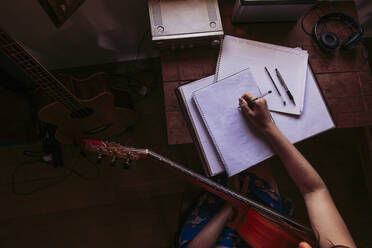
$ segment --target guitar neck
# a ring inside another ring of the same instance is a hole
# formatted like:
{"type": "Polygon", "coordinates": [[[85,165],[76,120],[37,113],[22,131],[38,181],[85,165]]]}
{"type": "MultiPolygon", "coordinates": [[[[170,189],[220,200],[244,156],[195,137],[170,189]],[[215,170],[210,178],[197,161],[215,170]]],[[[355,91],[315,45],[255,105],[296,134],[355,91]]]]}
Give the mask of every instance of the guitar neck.
{"type": "Polygon", "coordinates": [[[194,172],[162,156],[151,151],[147,151],[147,156],[152,159],[173,169],[183,176],[189,181],[220,197],[225,200],[230,202],[234,205],[238,207],[248,208],[252,208],[258,212],[262,214],[273,222],[279,224],[284,224],[288,227],[289,226],[296,229],[297,231],[301,232],[300,236],[307,237],[312,237],[312,230],[309,228],[259,203],[255,201],[249,199],[219,184],[208,178],[194,172]]]}
{"type": "Polygon", "coordinates": [[[75,111],[81,109],[82,107],[80,103],[70,91],[66,89],[62,83],[57,79],[44,67],[29,53],[26,50],[23,46],[4,31],[0,27],[0,51],[4,54],[20,68],[32,81],[36,83],[51,97],[55,100],[61,103],[71,111],[75,111]]]}

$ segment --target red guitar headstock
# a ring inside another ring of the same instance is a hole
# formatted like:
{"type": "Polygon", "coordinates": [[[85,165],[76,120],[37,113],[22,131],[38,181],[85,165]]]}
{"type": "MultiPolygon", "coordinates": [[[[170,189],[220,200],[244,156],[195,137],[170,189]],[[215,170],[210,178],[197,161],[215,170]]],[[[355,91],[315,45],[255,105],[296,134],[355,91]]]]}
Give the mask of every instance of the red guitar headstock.
{"type": "Polygon", "coordinates": [[[139,159],[147,156],[149,152],[147,149],[138,149],[121,145],[117,143],[104,141],[90,140],[87,139],[82,141],[83,149],[85,151],[94,153],[98,154],[98,163],[102,158],[103,156],[107,156],[112,158],[112,163],[115,163],[118,159],[122,159],[124,161],[125,167],[129,167],[130,163],[139,159]]]}

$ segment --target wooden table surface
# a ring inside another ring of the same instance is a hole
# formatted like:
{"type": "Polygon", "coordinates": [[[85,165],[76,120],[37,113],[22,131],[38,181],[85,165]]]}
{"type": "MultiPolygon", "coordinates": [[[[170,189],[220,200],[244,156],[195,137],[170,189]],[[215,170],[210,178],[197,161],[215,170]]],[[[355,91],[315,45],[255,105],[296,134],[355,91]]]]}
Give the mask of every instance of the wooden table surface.
{"type": "MultiPolygon", "coordinates": [[[[362,57],[362,45],[349,52],[342,52],[338,50],[331,56],[323,53],[309,36],[304,33],[301,27],[301,19],[296,23],[265,23],[232,25],[231,20],[231,14],[234,1],[220,0],[220,10],[225,34],[258,41],[291,47],[301,47],[309,52],[309,61],[337,128],[365,126],[372,126],[372,81],[368,61],[362,57]]],[[[161,58],[165,109],[168,139],[169,144],[193,143],[184,118],[179,107],[174,91],[177,86],[211,75],[215,73],[218,49],[214,48],[205,47],[184,50],[162,51],[161,58]]],[[[357,18],[354,2],[337,2],[325,5],[316,10],[311,11],[304,20],[305,29],[310,31],[319,16],[333,12],[342,12],[357,18]]],[[[341,24],[334,22],[327,23],[327,29],[336,32],[342,42],[351,32],[341,24]]]]}

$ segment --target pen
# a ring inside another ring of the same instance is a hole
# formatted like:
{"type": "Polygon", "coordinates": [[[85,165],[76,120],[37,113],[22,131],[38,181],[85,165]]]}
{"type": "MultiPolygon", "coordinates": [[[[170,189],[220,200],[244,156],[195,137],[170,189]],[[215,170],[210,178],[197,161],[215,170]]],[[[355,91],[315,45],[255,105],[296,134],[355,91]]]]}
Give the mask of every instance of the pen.
{"type": "Polygon", "coordinates": [[[277,68],[275,70],[278,78],[281,84],[284,88],[289,98],[294,104],[295,105],[296,105],[294,100],[293,96],[289,90],[286,84],[285,83],[285,82],[277,68]]]}
{"type": "Polygon", "coordinates": [[[272,77],[271,76],[270,72],[268,71],[267,67],[265,67],[265,71],[266,71],[268,75],[276,90],[278,94],[282,99],[283,100],[283,104],[285,107],[286,103],[277,87],[272,77]]]}
{"type": "MultiPolygon", "coordinates": [[[[269,94],[273,92],[271,90],[263,94],[252,99],[247,102],[248,104],[259,99],[264,97],[269,94]]],[[[241,109],[240,105],[239,107],[238,105],[238,109],[241,109]]]]}

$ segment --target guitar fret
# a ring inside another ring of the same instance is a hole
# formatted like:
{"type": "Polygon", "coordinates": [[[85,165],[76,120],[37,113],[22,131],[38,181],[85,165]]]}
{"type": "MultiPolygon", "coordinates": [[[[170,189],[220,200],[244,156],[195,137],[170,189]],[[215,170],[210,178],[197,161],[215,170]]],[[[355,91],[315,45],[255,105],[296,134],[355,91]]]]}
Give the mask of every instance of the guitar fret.
{"type": "Polygon", "coordinates": [[[12,42],[14,43],[10,43],[3,45],[1,45],[0,48],[3,49],[8,48],[14,45],[15,44],[17,43],[12,42]]]}
{"type": "Polygon", "coordinates": [[[33,65],[30,61],[26,60],[19,60],[17,61],[18,65],[33,66],[33,65]]]}
{"type": "Polygon", "coordinates": [[[9,44],[8,43],[6,47],[1,47],[1,48],[5,54],[6,53],[9,56],[13,57],[13,56],[18,54],[25,53],[18,45],[19,44],[12,42],[14,43],[9,44]]]}
{"type": "Polygon", "coordinates": [[[4,43],[15,42],[13,40],[4,33],[0,36],[0,42],[4,43]]]}
{"type": "Polygon", "coordinates": [[[65,106],[65,107],[71,111],[75,111],[76,109],[74,106],[67,102],[65,100],[61,95],[56,94],[56,92],[47,87],[45,87],[41,85],[41,86],[47,94],[55,100],[59,102],[65,106]]]}
{"type": "Polygon", "coordinates": [[[13,57],[17,56],[21,54],[24,54],[24,52],[20,51],[22,52],[9,53],[9,55],[13,57]]]}
{"type": "Polygon", "coordinates": [[[38,79],[41,80],[46,79],[50,79],[50,76],[48,75],[42,75],[38,76],[38,79]]]}
{"type": "Polygon", "coordinates": [[[0,30],[0,51],[2,52],[18,65],[31,79],[38,83],[40,87],[44,89],[46,93],[54,99],[58,101],[71,111],[76,111],[82,108],[82,104],[57,80],[32,57],[18,42],[13,39],[4,31],[0,30]]]}
{"type": "Polygon", "coordinates": [[[42,86],[56,93],[60,98],[71,106],[76,109],[78,109],[82,108],[82,107],[78,101],[76,100],[74,96],[70,94],[66,94],[66,92],[64,88],[57,84],[51,84],[47,81],[45,81],[46,77],[45,77],[38,80],[42,86]]]}

